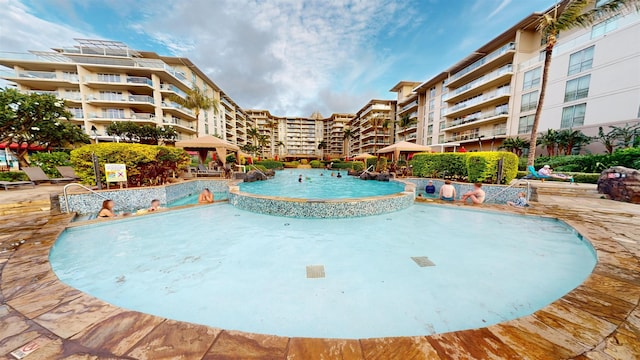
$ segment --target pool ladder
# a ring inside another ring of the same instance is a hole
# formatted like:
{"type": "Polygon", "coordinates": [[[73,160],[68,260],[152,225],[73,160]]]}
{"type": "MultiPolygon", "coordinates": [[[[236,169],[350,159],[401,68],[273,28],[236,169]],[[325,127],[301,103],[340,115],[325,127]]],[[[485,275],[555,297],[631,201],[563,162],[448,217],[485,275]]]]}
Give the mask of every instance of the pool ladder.
{"type": "Polygon", "coordinates": [[[65,202],[66,213],[69,213],[69,206],[67,190],[68,188],[73,186],[80,187],[104,199],[104,200],[108,200],[108,198],[101,194],[81,184],[77,183],[71,183],[64,186],[63,191],[65,202]]]}
{"type": "Polygon", "coordinates": [[[523,181],[526,182],[527,186],[527,191],[526,193],[527,203],[530,199],[531,189],[530,182],[524,178],[521,178],[516,181],[512,184],[493,195],[486,198],[485,201],[486,202],[497,197],[498,196],[509,189],[519,184],[523,181]]]}

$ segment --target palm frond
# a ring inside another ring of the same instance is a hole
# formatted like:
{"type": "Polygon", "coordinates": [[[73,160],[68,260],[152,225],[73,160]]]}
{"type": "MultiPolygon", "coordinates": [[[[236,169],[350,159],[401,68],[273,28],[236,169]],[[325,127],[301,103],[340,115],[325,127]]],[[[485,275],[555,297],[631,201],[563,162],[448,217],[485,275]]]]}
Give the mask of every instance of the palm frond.
{"type": "Polygon", "coordinates": [[[556,21],[556,28],[560,31],[569,29],[577,26],[576,21],[579,17],[581,17],[587,7],[590,3],[590,0],[570,0],[566,5],[562,11],[559,15],[556,21]]]}
{"type": "Polygon", "coordinates": [[[597,22],[602,21],[617,15],[635,10],[640,12],[640,0],[610,0],[610,1],[595,8],[578,15],[573,19],[572,24],[567,24],[566,29],[577,27],[587,27],[592,25],[597,22]]]}

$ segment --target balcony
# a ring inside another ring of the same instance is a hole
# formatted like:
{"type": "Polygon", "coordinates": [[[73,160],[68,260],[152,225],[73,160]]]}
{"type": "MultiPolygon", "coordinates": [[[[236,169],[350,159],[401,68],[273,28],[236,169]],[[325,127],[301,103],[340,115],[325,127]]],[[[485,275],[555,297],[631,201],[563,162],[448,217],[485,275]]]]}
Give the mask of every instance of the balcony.
{"type": "Polygon", "coordinates": [[[171,92],[185,99],[187,95],[185,91],[182,90],[175,86],[176,85],[170,84],[162,83],[160,87],[161,92],[171,92]]]}
{"type": "Polygon", "coordinates": [[[87,76],[84,78],[87,85],[94,88],[93,84],[98,86],[94,86],[101,89],[115,89],[124,87],[145,88],[153,89],[153,83],[151,79],[144,77],[121,75],[116,76],[87,76]]]}
{"type": "Polygon", "coordinates": [[[193,111],[189,109],[183,107],[173,102],[164,100],[162,103],[162,106],[163,110],[181,115],[186,115],[195,120],[196,119],[193,111]]]}
{"type": "Polygon", "coordinates": [[[133,112],[128,115],[123,113],[113,112],[104,112],[100,113],[89,113],[89,118],[92,122],[99,123],[110,123],[116,121],[129,121],[139,123],[151,123],[155,124],[155,114],[147,113],[139,113],[133,112]]]}
{"type": "Polygon", "coordinates": [[[479,138],[487,139],[495,137],[499,137],[506,136],[506,127],[499,127],[490,130],[480,131],[468,131],[464,133],[451,136],[445,138],[445,143],[454,142],[477,142],[479,138]]]}
{"type": "Polygon", "coordinates": [[[481,124],[485,124],[497,121],[502,121],[508,118],[508,106],[502,106],[494,110],[478,113],[470,114],[461,118],[446,122],[445,129],[449,129],[453,128],[458,127],[462,128],[468,126],[473,126],[481,124]]]}
{"type": "Polygon", "coordinates": [[[53,87],[74,85],[78,85],[78,78],[77,74],[63,73],[59,73],[52,71],[17,71],[13,72],[9,71],[4,74],[3,77],[11,81],[21,84],[25,84],[32,87],[47,87],[45,86],[53,87]]]}
{"type": "Polygon", "coordinates": [[[100,106],[121,106],[124,104],[128,104],[142,106],[148,109],[154,109],[154,98],[150,96],[144,95],[117,95],[117,96],[110,94],[100,94],[99,96],[89,95],[86,98],[87,102],[100,106]]]}
{"type": "Polygon", "coordinates": [[[398,112],[398,114],[400,114],[406,111],[414,108],[418,106],[418,100],[415,100],[408,104],[407,104],[401,108],[398,112]]]}
{"type": "Polygon", "coordinates": [[[510,95],[510,86],[505,86],[492,91],[459,103],[449,107],[447,112],[445,114],[446,117],[454,117],[461,115],[465,112],[469,112],[474,110],[478,110],[493,103],[495,104],[506,101],[510,95]]]}
{"type": "Polygon", "coordinates": [[[480,72],[480,70],[486,68],[487,65],[494,63],[499,60],[505,59],[511,56],[515,53],[515,43],[512,42],[505,45],[459,71],[450,77],[448,81],[448,87],[455,87],[462,82],[464,78],[469,78],[472,74],[480,72]]]}
{"type": "Polygon", "coordinates": [[[235,106],[232,105],[226,98],[222,97],[220,102],[226,107],[232,111],[235,110],[235,106]]]}
{"type": "Polygon", "coordinates": [[[162,120],[162,124],[165,125],[169,125],[178,127],[184,130],[196,132],[195,131],[193,122],[186,121],[182,119],[175,117],[164,116],[162,120]]]}
{"type": "Polygon", "coordinates": [[[483,89],[496,86],[507,81],[513,74],[513,68],[512,64],[508,64],[480,77],[449,92],[446,101],[450,103],[454,103],[467,96],[471,91],[483,89]]]}

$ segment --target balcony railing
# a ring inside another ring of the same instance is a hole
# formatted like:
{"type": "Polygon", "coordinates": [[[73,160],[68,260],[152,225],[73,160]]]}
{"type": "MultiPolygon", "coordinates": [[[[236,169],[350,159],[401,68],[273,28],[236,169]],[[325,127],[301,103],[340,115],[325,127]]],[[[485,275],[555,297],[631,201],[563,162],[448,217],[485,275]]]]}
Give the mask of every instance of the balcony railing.
{"type": "Polygon", "coordinates": [[[171,91],[176,93],[177,94],[182,97],[186,97],[187,96],[186,92],[183,91],[174,85],[170,84],[166,84],[164,83],[162,84],[161,85],[161,90],[167,91],[171,91]]]}
{"type": "Polygon", "coordinates": [[[131,102],[140,102],[154,104],[154,98],[150,96],[146,95],[129,95],[128,97],[128,101],[131,102]]]}
{"type": "Polygon", "coordinates": [[[455,74],[450,77],[449,82],[453,81],[461,77],[487,63],[504,54],[509,51],[515,50],[515,43],[511,42],[507,44],[480,59],[459,71],[455,74]]]}
{"type": "Polygon", "coordinates": [[[486,93],[481,96],[475,97],[471,99],[461,102],[450,107],[447,112],[446,115],[450,114],[464,108],[472,106],[489,100],[501,96],[510,94],[510,86],[505,86],[507,87],[502,87],[488,93],[486,93]]]}
{"type": "Polygon", "coordinates": [[[490,130],[482,131],[473,131],[445,138],[445,142],[475,141],[476,141],[480,138],[487,139],[496,136],[502,136],[506,135],[506,127],[495,128],[490,130]]]}
{"type": "Polygon", "coordinates": [[[452,91],[448,97],[449,98],[469,90],[489,81],[499,77],[506,73],[512,72],[513,68],[512,64],[508,64],[491,72],[480,77],[452,91]]]}
{"type": "Polygon", "coordinates": [[[15,71],[15,77],[26,79],[32,79],[55,80],[61,80],[69,82],[78,83],[78,76],[75,74],[68,74],[64,73],[60,74],[51,71],[15,71]]]}
{"type": "Polygon", "coordinates": [[[416,100],[402,107],[400,111],[398,112],[403,112],[409,109],[418,105],[418,100],[416,100]]]}
{"type": "Polygon", "coordinates": [[[447,122],[445,128],[449,128],[486,119],[498,116],[504,115],[508,115],[508,106],[502,106],[494,110],[480,113],[476,113],[468,115],[464,117],[456,119],[452,121],[447,122]]]}
{"type": "Polygon", "coordinates": [[[77,119],[81,119],[84,118],[84,114],[82,110],[78,109],[68,109],[69,111],[73,116],[73,118],[77,119]]]}
{"type": "Polygon", "coordinates": [[[162,121],[164,125],[176,125],[191,129],[195,129],[193,123],[174,117],[164,117],[162,121]]]}
{"type": "Polygon", "coordinates": [[[163,107],[166,107],[178,109],[193,116],[195,116],[193,111],[189,109],[183,107],[178,104],[175,103],[170,101],[163,101],[162,104],[163,107]]]}

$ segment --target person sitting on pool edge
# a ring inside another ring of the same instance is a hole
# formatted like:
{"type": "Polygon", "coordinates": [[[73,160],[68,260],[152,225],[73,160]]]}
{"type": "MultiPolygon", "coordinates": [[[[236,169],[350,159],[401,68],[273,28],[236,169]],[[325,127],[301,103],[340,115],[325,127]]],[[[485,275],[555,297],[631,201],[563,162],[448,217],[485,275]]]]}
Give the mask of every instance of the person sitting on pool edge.
{"type": "Polygon", "coordinates": [[[433,185],[433,181],[431,180],[429,180],[428,183],[425,188],[425,193],[428,194],[435,194],[435,190],[436,190],[435,186],[433,185]]]}
{"type": "Polygon", "coordinates": [[[529,205],[526,198],[526,194],[523,192],[518,192],[518,197],[515,202],[513,201],[507,201],[506,205],[510,206],[515,207],[525,207],[529,206],[529,205]]]}
{"type": "Polygon", "coordinates": [[[475,204],[479,204],[483,203],[485,198],[485,194],[484,190],[481,189],[482,185],[481,183],[475,183],[474,185],[474,189],[464,194],[461,198],[461,202],[466,202],[467,199],[471,199],[472,203],[475,204]]]}
{"type": "Polygon", "coordinates": [[[450,180],[445,180],[445,184],[441,186],[439,193],[439,199],[445,201],[454,201],[456,197],[456,191],[454,186],[452,185],[450,180]]]}
{"type": "Polygon", "coordinates": [[[213,203],[214,201],[214,197],[210,190],[207,188],[205,188],[201,193],[198,198],[198,203],[200,204],[204,204],[213,203]]]}

